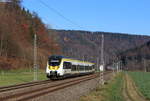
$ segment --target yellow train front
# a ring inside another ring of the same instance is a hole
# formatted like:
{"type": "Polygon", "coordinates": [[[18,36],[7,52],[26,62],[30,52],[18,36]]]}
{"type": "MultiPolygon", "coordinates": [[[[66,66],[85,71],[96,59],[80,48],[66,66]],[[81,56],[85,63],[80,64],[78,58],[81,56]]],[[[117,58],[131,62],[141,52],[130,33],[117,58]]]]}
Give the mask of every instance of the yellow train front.
{"type": "Polygon", "coordinates": [[[47,77],[51,79],[55,79],[63,77],[63,78],[66,77],[74,76],[83,75],[87,74],[94,73],[95,70],[94,63],[82,61],[74,59],[68,58],[61,56],[50,56],[48,59],[46,70],[47,77]]]}

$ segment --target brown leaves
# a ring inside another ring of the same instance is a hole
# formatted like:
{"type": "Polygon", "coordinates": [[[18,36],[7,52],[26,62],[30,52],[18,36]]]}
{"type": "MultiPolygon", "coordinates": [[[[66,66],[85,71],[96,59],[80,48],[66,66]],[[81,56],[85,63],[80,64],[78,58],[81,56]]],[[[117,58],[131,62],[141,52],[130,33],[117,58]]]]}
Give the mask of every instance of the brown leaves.
{"type": "Polygon", "coordinates": [[[14,0],[15,5],[10,3],[3,6],[4,7],[0,6],[0,41],[0,52],[2,52],[2,56],[4,59],[4,57],[8,59],[2,61],[4,62],[0,64],[0,68],[8,67],[9,68],[18,68],[20,63],[24,64],[20,67],[24,67],[28,64],[32,64],[31,63],[33,59],[33,40],[34,40],[33,36],[36,32],[37,35],[38,47],[39,61],[44,60],[46,61],[48,55],[50,55],[51,51],[54,50],[59,51],[57,50],[59,46],[55,46],[55,44],[57,44],[54,40],[48,33],[47,28],[46,30],[45,26],[37,15],[36,13],[32,14],[28,11],[25,11],[25,9],[23,9],[17,4],[20,3],[16,0],[14,0]],[[17,62],[21,60],[21,59],[25,60],[21,62],[17,62]],[[7,61],[7,60],[9,60],[14,62],[11,62],[7,61]],[[14,64],[15,62],[16,64],[16,65],[14,64]]]}

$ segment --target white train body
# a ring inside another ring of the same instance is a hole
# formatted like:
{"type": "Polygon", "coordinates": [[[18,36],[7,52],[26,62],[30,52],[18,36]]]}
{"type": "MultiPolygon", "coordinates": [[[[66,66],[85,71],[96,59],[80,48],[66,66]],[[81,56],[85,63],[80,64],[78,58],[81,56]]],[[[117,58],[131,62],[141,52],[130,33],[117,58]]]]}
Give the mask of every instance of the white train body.
{"type": "Polygon", "coordinates": [[[94,63],[87,62],[73,59],[67,58],[65,58],[61,56],[53,56],[49,57],[47,64],[46,71],[47,77],[51,79],[56,78],[70,76],[75,75],[86,74],[93,73],[95,70],[94,63]]]}

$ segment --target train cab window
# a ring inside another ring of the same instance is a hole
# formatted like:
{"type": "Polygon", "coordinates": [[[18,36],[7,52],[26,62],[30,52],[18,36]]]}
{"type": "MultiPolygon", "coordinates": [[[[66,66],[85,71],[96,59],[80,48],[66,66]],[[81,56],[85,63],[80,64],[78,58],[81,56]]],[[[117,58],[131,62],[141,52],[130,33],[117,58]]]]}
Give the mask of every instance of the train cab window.
{"type": "Polygon", "coordinates": [[[71,63],[69,62],[64,62],[63,65],[63,69],[71,69],[71,63]]]}

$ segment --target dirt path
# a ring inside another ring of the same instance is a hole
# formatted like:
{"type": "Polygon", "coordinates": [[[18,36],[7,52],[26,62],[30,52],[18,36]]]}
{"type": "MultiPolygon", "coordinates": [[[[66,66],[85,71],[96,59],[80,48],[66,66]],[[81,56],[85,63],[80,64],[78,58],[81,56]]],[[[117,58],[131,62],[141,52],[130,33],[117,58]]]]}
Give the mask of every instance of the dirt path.
{"type": "Polygon", "coordinates": [[[127,101],[132,101],[127,92],[127,86],[126,82],[127,84],[126,79],[124,76],[123,90],[123,95],[126,100],[127,101]]]}
{"type": "Polygon", "coordinates": [[[145,99],[140,93],[137,89],[133,81],[130,77],[130,76],[126,74],[124,80],[125,78],[124,82],[125,81],[123,89],[123,94],[126,100],[127,101],[149,101],[145,99]]]}

